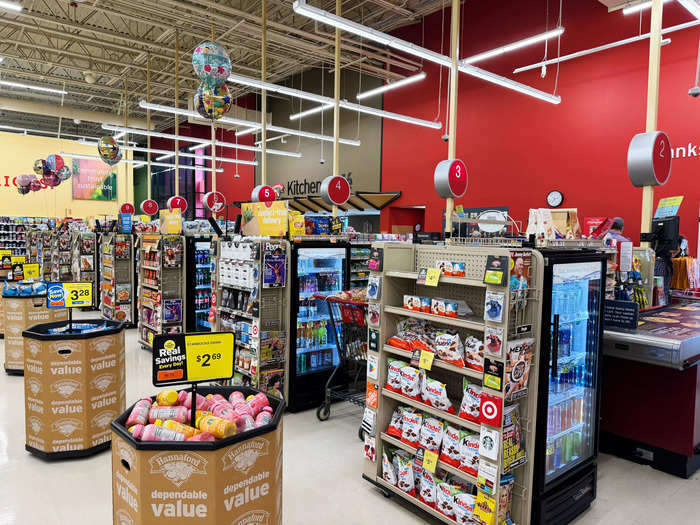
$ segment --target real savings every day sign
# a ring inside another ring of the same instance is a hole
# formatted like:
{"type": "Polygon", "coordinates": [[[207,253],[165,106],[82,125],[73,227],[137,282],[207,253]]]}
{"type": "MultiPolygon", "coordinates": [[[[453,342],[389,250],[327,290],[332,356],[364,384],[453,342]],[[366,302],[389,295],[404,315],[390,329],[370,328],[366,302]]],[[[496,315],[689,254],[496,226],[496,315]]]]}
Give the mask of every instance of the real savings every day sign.
{"type": "Polygon", "coordinates": [[[117,197],[117,171],[100,160],[86,159],[72,159],[72,193],[73,199],[80,200],[116,201],[117,197]]]}

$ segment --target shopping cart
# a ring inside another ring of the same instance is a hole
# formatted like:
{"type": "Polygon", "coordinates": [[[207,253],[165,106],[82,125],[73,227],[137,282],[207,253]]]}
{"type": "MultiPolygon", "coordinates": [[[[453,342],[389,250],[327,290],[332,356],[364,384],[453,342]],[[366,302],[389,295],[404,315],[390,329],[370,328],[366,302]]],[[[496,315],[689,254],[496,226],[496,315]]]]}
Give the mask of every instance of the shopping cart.
{"type": "Polygon", "coordinates": [[[317,410],[316,415],[321,422],[329,419],[331,403],[335,400],[346,401],[357,406],[364,408],[366,392],[367,340],[367,330],[366,317],[367,303],[341,299],[337,297],[318,295],[314,295],[316,299],[326,301],[331,323],[335,328],[335,341],[339,357],[339,362],[333,371],[326,384],[324,402],[317,410]]]}

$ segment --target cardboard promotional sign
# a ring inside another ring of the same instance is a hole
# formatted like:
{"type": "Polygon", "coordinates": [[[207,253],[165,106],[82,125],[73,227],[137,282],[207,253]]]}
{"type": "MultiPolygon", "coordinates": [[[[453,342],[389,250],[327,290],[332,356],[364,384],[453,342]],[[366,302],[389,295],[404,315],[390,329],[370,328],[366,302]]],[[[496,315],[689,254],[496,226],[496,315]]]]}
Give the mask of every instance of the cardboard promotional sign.
{"type": "Polygon", "coordinates": [[[11,269],[12,266],[11,261],[11,255],[12,251],[10,250],[0,250],[0,259],[2,264],[2,268],[5,269],[11,269]]]}
{"type": "Polygon", "coordinates": [[[61,308],[88,307],[92,305],[93,297],[93,284],[89,282],[74,282],[70,283],[49,283],[47,289],[47,308],[61,308]]]}
{"type": "Polygon", "coordinates": [[[288,210],[286,201],[275,201],[273,202],[255,202],[242,204],[242,228],[244,235],[251,236],[261,235],[260,236],[282,237],[286,236],[288,229],[288,210]]]}
{"type": "Polygon", "coordinates": [[[173,334],[157,335],[153,342],[153,386],[163,386],[199,382],[230,379],[234,373],[234,333],[219,333],[187,334],[173,334]]]}

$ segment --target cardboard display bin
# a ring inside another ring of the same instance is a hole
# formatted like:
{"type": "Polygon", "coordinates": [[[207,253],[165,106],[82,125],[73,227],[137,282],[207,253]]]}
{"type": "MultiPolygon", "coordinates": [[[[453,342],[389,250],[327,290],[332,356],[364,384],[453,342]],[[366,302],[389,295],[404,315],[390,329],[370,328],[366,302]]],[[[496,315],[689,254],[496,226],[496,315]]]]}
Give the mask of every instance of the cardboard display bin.
{"type": "MultiPolygon", "coordinates": [[[[269,425],[215,442],[142,442],[133,438],[124,425],[133,406],[112,423],[113,524],[118,525],[154,525],[164,523],[175,525],[190,525],[195,522],[202,525],[282,525],[282,417],[285,403],[276,397],[267,396],[275,415],[269,425]]],[[[236,389],[247,397],[260,391],[244,387],[198,387],[197,392],[202,395],[218,393],[227,397],[236,389]]]]}
{"type": "Polygon", "coordinates": [[[46,293],[40,295],[18,296],[9,296],[3,295],[4,324],[5,344],[5,372],[12,375],[22,375],[24,371],[24,340],[22,334],[28,327],[41,323],[48,323],[67,320],[69,315],[66,309],[47,309],[46,293]]]}
{"type": "Polygon", "coordinates": [[[103,329],[84,333],[50,333],[54,329],[62,329],[68,326],[67,321],[36,325],[24,331],[25,345],[25,416],[26,450],[45,459],[64,459],[88,456],[109,448],[111,436],[110,424],[125,408],[125,356],[123,324],[114,321],[94,320],[74,321],[73,326],[107,326],[103,329]]]}

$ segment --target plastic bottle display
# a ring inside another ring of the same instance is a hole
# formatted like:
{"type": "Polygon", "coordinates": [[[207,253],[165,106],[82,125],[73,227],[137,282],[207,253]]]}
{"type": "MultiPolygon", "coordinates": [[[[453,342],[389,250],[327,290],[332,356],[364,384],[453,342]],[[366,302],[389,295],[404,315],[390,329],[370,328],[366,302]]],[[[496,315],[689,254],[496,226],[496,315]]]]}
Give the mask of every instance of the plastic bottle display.
{"type": "Polygon", "coordinates": [[[150,424],[145,426],[141,425],[137,425],[131,429],[133,437],[142,441],[185,441],[185,435],[174,430],[153,424],[150,424]]]}
{"type": "Polygon", "coordinates": [[[178,393],[173,390],[167,390],[158,393],[156,397],[156,401],[159,406],[175,406],[178,401],[178,393]]]}
{"type": "Polygon", "coordinates": [[[164,406],[166,407],[157,406],[155,407],[151,407],[148,418],[150,423],[153,423],[158,420],[164,421],[169,420],[173,420],[182,423],[188,422],[190,418],[189,410],[185,407],[181,406],[164,406]]]}
{"type": "Polygon", "coordinates": [[[196,426],[201,432],[209,432],[219,439],[223,439],[235,435],[237,431],[235,423],[212,415],[213,416],[205,416],[197,419],[196,426]]]}
{"type": "Polygon", "coordinates": [[[138,424],[145,425],[148,421],[148,417],[152,404],[150,399],[146,398],[137,402],[134,406],[126,422],[127,429],[131,427],[138,424]]]}
{"type": "Polygon", "coordinates": [[[162,423],[162,427],[168,429],[173,430],[182,434],[188,439],[192,437],[201,433],[201,431],[195,428],[185,424],[183,424],[173,420],[168,420],[162,423]]]}

